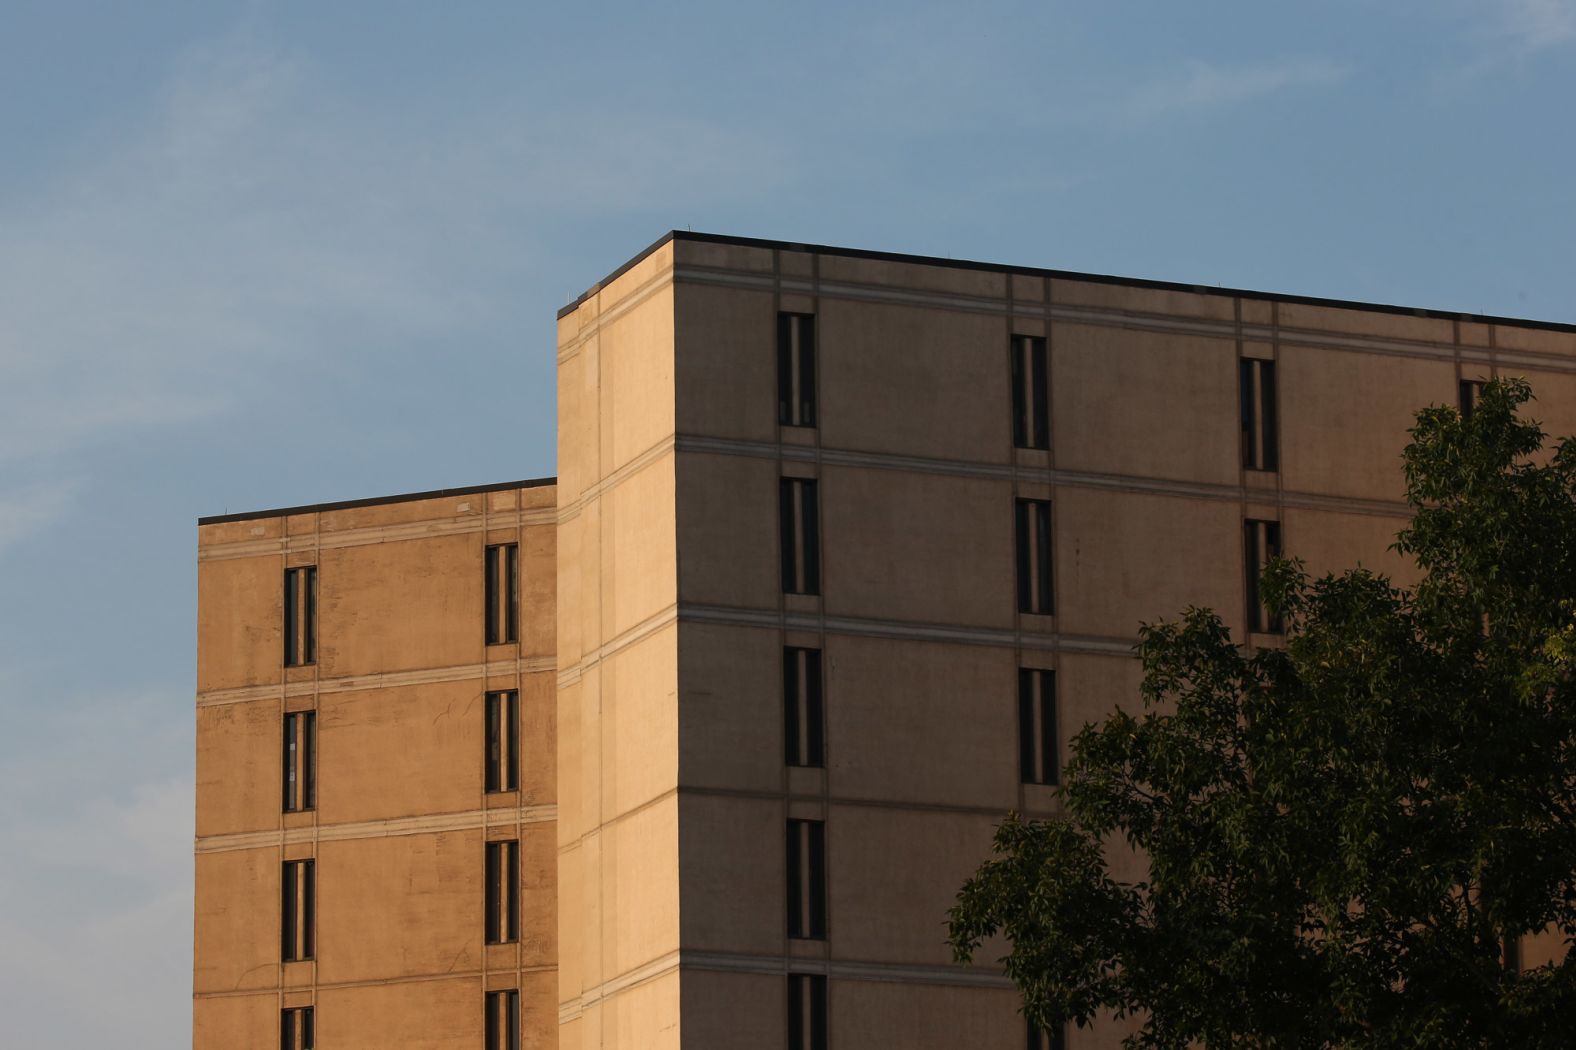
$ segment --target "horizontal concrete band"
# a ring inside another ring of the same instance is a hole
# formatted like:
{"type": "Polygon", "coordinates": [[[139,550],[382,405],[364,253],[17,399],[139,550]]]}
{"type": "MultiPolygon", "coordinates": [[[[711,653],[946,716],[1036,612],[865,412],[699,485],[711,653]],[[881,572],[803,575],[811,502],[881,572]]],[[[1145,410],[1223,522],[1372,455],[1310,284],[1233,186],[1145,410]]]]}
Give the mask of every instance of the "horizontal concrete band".
{"type": "Polygon", "coordinates": [[[872,469],[1135,493],[1217,501],[1274,504],[1297,508],[1404,519],[1410,516],[1410,508],[1404,501],[1378,500],[1239,485],[1191,482],[1163,478],[1008,464],[934,459],[851,450],[757,442],[680,434],[659,442],[584,490],[580,497],[558,508],[559,524],[575,519],[584,507],[672,451],[867,468],[872,469]]]}
{"type": "Polygon", "coordinates": [[[441,516],[413,522],[327,532],[304,533],[263,539],[251,539],[201,545],[198,552],[199,561],[219,560],[314,550],[332,549],[513,528],[554,524],[557,516],[556,508],[547,507],[518,512],[474,513],[441,516]]]}
{"type": "Polygon", "coordinates": [[[1410,517],[1410,507],[1403,501],[1375,500],[1238,485],[1189,482],[1159,478],[1029,466],[929,459],[878,453],[679,435],[673,443],[678,451],[858,467],[914,473],[969,477],[981,479],[1107,490],[1218,501],[1284,505],[1292,507],[1401,518],[1410,517]]]}
{"type": "Polygon", "coordinates": [[[198,708],[261,700],[460,681],[524,674],[552,672],[556,669],[556,659],[545,657],[497,661],[440,668],[298,681],[232,689],[201,691],[195,696],[198,708]]]}
{"type": "Polygon", "coordinates": [[[664,609],[584,655],[580,661],[558,672],[557,681],[560,688],[574,684],[591,668],[675,622],[687,622],[789,630],[841,635],[962,644],[1110,656],[1132,656],[1137,637],[1086,636],[1055,632],[1055,617],[1039,617],[1051,630],[1030,631],[825,615],[820,613],[713,606],[681,602],[664,609]]]}
{"type": "Polygon", "coordinates": [[[999,824],[1011,809],[1032,819],[1051,819],[1064,813],[1060,803],[1052,799],[1040,804],[1032,800],[995,806],[960,804],[921,799],[902,800],[858,795],[843,795],[824,790],[817,793],[796,793],[790,790],[762,790],[720,787],[701,784],[685,784],[668,788],[610,816],[605,817],[576,838],[558,842],[557,853],[561,856],[568,855],[597,840],[607,831],[638,818],[647,811],[677,798],[709,798],[763,802],[777,806],[807,804],[823,814],[834,808],[895,811],[924,815],[975,817],[999,824]]]}
{"type": "MultiPolygon", "coordinates": [[[[193,1000],[244,998],[242,997],[295,998],[300,997],[304,1003],[310,1003],[314,992],[330,991],[466,980],[482,980],[503,975],[531,976],[541,974],[556,974],[558,966],[526,966],[462,970],[350,981],[322,982],[301,986],[285,985],[270,988],[257,988],[194,992],[193,1000]]],[[[299,963],[290,965],[310,965],[310,963],[299,963]]]]}
{"type": "Polygon", "coordinates": [[[874,284],[812,279],[761,272],[686,265],[660,272],[621,298],[563,346],[558,356],[560,363],[577,353],[581,344],[594,337],[602,325],[618,317],[670,283],[688,283],[790,293],[863,302],[907,305],[946,310],[1175,334],[1255,341],[1398,356],[1461,360],[1562,372],[1576,372],[1576,356],[1450,342],[1337,333],[1326,330],[1198,318],[1118,309],[936,292],[874,284]]]}
{"type": "Polygon", "coordinates": [[[358,822],[309,825],[268,830],[196,837],[194,853],[203,854],[319,842],[383,838],[481,829],[488,827],[555,822],[557,818],[557,805],[527,805],[358,822]]]}
{"type": "Polygon", "coordinates": [[[936,986],[1011,989],[1013,984],[1005,975],[972,969],[908,964],[680,950],[668,954],[593,987],[583,990],[581,996],[559,1003],[559,1021],[561,1025],[579,1017],[586,1009],[629,989],[674,973],[690,970],[724,973],[776,976],[792,974],[820,975],[835,979],[936,986]]]}

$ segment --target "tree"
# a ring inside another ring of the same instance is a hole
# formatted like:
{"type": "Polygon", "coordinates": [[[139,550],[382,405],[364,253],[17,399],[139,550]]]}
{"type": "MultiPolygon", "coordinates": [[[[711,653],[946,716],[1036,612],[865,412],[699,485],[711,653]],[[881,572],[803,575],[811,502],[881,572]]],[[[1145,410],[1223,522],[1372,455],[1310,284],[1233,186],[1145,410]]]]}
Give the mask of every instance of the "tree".
{"type": "Polygon", "coordinates": [[[988,936],[1004,934],[1010,949],[1003,961],[1034,1024],[1086,1023],[1104,1010],[1142,1022],[1130,1047],[1576,1047],[1576,957],[1523,970],[1513,963],[1516,938],[1548,929],[1568,947],[1576,931],[1576,440],[1563,440],[1549,457],[1540,427],[1517,416],[1532,394],[1523,380],[1490,382],[1469,417],[1436,406],[1419,412],[1404,459],[1411,519],[1394,546],[1417,562],[1422,580],[1409,591],[1364,568],[1312,580],[1298,561],[1275,561],[1264,574],[1263,591],[1285,620],[1285,648],[1244,653],[1215,613],[1202,609],[1140,631],[1143,713],[1116,712],[1076,736],[1059,794],[1064,816],[1042,824],[1010,816],[950,913],[949,940],[959,961],[970,962],[988,936]],[[1147,877],[1126,882],[1112,874],[1111,852],[1128,846],[1147,859],[1147,877]]]}

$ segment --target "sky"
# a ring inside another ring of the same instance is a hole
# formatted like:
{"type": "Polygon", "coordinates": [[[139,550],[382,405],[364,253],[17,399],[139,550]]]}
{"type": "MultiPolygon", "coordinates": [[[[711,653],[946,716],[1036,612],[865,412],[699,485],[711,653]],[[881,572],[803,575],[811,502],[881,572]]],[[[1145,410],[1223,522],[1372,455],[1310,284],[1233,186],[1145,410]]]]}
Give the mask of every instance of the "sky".
{"type": "Polygon", "coordinates": [[[0,806],[0,1004],[9,1046],[167,1048],[189,1044],[196,517],[554,474],[554,311],[670,228],[1576,322],[1576,0],[1353,0],[1224,2],[714,3],[293,2],[0,0],[0,806]]]}

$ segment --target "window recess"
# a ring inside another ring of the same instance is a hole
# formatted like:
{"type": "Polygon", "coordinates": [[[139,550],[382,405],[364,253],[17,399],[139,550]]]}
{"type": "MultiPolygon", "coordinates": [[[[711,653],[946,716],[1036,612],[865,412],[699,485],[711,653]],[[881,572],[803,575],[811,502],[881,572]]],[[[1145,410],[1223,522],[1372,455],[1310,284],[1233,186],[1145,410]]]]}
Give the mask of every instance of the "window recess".
{"type": "Polygon", "coordinates": [[[778,313],[778,395],[779,423],[784,426],[811,427],[816,426],[816,360],[814,315],[791,313],[778,313]]]}
{"type": "Polygon", "coordinates": [[[1016,448],[1046,450],[1050,448],[1049,393],[1046,340],[1042,337],[1015,335],[1011,341],[1011,361],[1014,444],[1016,448]]]}
{"type": "Polygon", "coordinates": [[[317,566],[301,566],[285,569],[284,576],[284,662],[286,667],[309,665],[315,663],[315,648],[317,573],[317,566]]]}
{"type": "Polygon", "coordinates": [[[1244,358],[1239,360],[1239,387],[1242,440],[1242,464],[1248,470],[1278,471],[1277,410],[1277,396],[1274,361],[1244,358]]]}

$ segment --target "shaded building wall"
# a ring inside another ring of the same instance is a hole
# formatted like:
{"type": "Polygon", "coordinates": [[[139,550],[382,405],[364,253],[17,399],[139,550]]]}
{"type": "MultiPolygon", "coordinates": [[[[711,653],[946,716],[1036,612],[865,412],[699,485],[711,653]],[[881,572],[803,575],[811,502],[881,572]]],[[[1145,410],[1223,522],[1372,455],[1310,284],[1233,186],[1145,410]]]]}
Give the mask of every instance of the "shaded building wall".
{"type": "MultiPolygon", "coordinates": [[[[1541,396],[1535,412],[1556,433],[1576,433],[1576,338],[1566,333],[1290,302],[676,238],[669,244],[675,333],[680,975],[683,1047],[785,1046],[789,973],[825,976],[831,1046],[1024,1047],[1016,996],[986,951],[972,970],[954,968],[943,942],[945,914],[1004,812],[1054,813],[1050,788],[1019,782],[1018,671],[1055,671],[1058,761],[1084,723],[1137,702],[1138,668],[1130,653],[1138,625],[1208,604],[1253,645],[1278,645],[1276,635],[1249,633],[1244,521],[1277,522],[1283,550],[1321,573],[1361,562],[1410,583],[1416,570],[1387,548],[1406,519],[1400,457],[1416,409],[1456,401],[1459,380],[1525,374],[1541,396]],[[784,761],[784,647],[819,648],[824,663],[825,768],[797,768],[784,761]],[[825,822],[827,927],[824,940],[788,937],[785,824],[798,818],[825,822]],[[785,594],[779,576],[781,478],[815,478],[819,489],[820,594],[785,594]],[[818,413],[814,428],[779,425],[776,362],[779,311],[816,317],[818,413]],[[1051,449],[1013,448],[1008,347],[1016,334],[1046,338],[1050,370],[1051,449]],[[1053,509],[1054,613],[1020,613],[1015,599],[1014,500],[1049,500],[1053,509]],[[1238,403],[1241,360],[1271,360],[1277,371],[1279,460],[1274,471],[1244,468],[1238,403]]],[[[1124,1030],[1114,1023],[1068,1036],[1072,1047],[1116,1046],[1124,1030]]]]}
{"type": "Polygon", "coordinates": [[[556,760],[554,687],[555,491],[547,485],[489,490],[202,525],[199,530],[196,897],[193,1046],[199,1050],[277,1049],[282,1009],[314,1006],[318,1046],[472,1048],[482,1046],[484,991],[519,989],[523,1047],[556,1048],[556,760]],[[484,842],[496,839],[519,840],[520,932],[516,943],[486,945],[483,915],[484,842]],[[488,794],[484,788],[484,696],[488,690],[517,690],[519,698],[519,790],[488,794]],[[484,548],[514,542],[520,551],[518,643],[488,646],[484,637],[484,548]],[[281,862],[315,860],[315,958],[281,962],[281,862]],[[316,808],[283,813],[283,724],[287,712],[317,713],[316,808]],[[317,566],[316,662],[283,667],[284,569],[317,566]]]}

